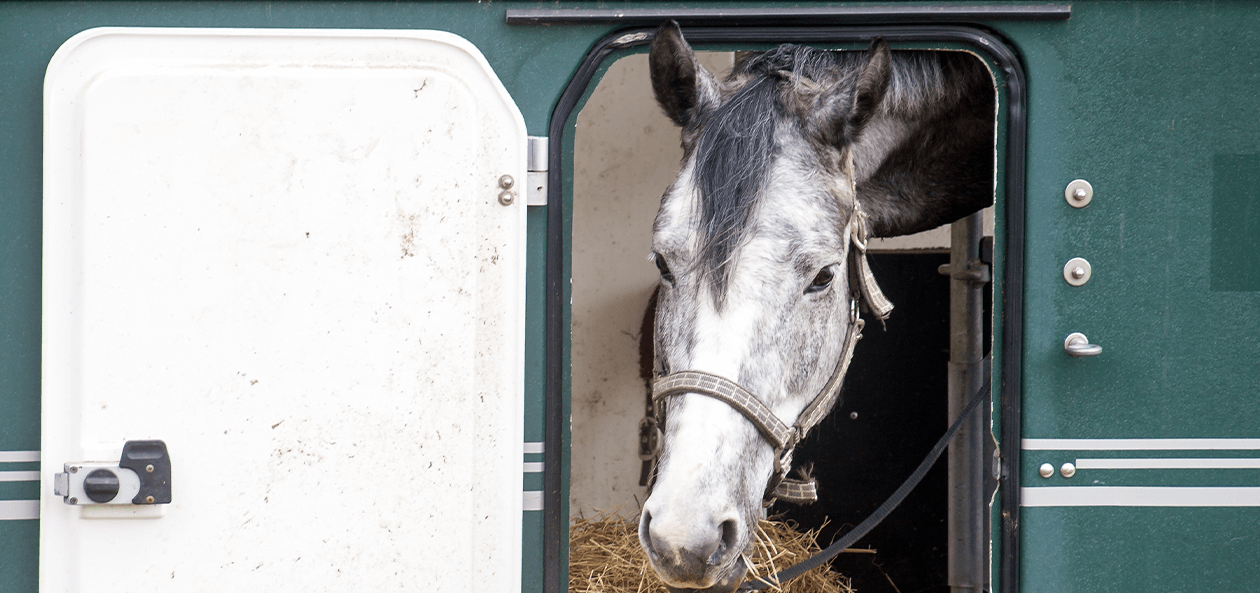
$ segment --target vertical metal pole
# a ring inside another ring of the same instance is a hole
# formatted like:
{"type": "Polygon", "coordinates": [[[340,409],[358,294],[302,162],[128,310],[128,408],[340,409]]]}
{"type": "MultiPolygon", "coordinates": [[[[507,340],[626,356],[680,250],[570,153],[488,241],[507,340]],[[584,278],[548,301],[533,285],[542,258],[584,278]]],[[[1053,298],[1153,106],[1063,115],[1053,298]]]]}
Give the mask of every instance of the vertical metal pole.
{"type": "MultiPolygon", "coordinates": [[[[983,410],[978,408],[960,429],[948,451],[948,545],[949,583],[953,593],[981,593],[988,590],[988,533],[985,529],[988,505],[984,497],[984,438],[988,428],[982,425],[983,410]]],[[[982,214],[978,212],[951,224],[950,295],[950,351],[948,397],[948,411],[950,423],[961,412],[970,398],[982,386],[983,330],[983,293],[985,275],[979,252],[982,233],[982,214]]]]}

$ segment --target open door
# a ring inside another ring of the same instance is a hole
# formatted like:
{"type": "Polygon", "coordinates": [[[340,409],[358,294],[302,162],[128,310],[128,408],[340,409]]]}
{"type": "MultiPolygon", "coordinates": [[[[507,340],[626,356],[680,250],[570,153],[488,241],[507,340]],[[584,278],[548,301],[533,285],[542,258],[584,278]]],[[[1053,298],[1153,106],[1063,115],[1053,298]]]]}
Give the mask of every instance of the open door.
{"type": "Polygon", "coordinates": [[[520,591],[521,579],[523,353],[526,133],[521,115],[481,54],[463,38],[437,31],[93,29],[68,40],[48,67],[45,91],[43,354],[40,591],[185,591],[209,586],[226,591],[377,590],[420,587],[437,591],[520,591]],[[142,490],[164,469],[154,441],[163,443],[169,458],[169,505],[142,490]]]}

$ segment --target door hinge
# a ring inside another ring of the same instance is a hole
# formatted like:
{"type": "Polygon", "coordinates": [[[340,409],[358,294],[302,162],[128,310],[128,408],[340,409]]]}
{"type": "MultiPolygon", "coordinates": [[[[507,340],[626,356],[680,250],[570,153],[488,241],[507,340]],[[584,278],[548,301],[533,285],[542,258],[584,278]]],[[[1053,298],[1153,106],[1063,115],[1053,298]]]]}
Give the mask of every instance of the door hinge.
{"type": "Polygon", "coordinates": [[[548,148],[548,137],[528,137],[527,178],[526,196],[528,206],[547,206],[548,148]]]}

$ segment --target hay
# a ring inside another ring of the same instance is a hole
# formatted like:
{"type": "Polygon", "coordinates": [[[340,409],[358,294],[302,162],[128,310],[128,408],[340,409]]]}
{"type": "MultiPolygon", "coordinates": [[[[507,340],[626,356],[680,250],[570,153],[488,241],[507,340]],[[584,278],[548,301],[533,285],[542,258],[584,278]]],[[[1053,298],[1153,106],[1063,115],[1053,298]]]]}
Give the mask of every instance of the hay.
{"type": "MultiPolygon", "coordinates": [[[[662,593],[666,589],[649,565],[640,545],[637,534],[638,517],[628,520],[618,517],[615,510],[603,512],[591,519],[579,518],[574,520],[570,531],[569,592],[574,593],[662,593]]],[[[776,572],[800,561],[819,551],[815,531],[799,532],[786,522],[762,520],[759,524],[752,557],[744,559],[751,567],[747,579],[751,580],[759,576],[766,580],[776,572]]],[[[848,579],[823,567],[769,590],[787,593],[853,593],[848,579]]]]}

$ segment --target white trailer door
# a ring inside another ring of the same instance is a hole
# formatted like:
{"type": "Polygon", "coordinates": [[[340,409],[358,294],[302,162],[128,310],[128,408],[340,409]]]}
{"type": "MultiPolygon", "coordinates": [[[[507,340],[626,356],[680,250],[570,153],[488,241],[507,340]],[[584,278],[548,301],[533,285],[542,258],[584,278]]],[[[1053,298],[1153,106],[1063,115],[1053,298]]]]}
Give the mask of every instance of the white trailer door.
{"type": "Polygon", "coordinates": [[[421,31],[94,29],[68,40],[48,66],[45,99],[41,591],[519,591],[520,581],[525,200],[515,194],[525,181],[526,135],[523,118],[479,51],[457,35],[421,31]],[[117,462],[127,440],[162,439],[170,453],[172,500],[168,505],[89,505],[54,494],[54,476],[72,462],[117,462]]]}

